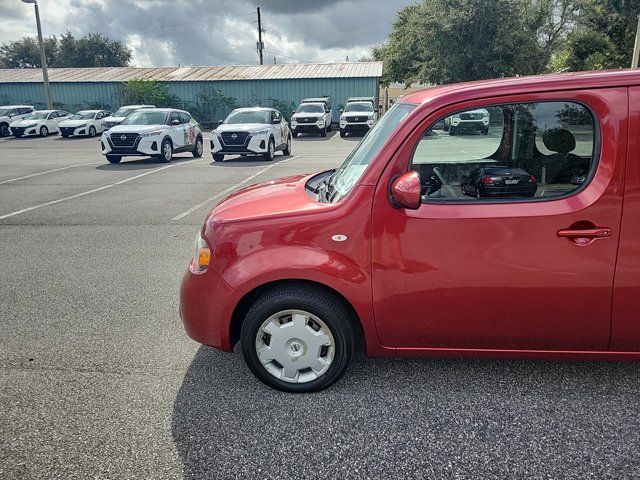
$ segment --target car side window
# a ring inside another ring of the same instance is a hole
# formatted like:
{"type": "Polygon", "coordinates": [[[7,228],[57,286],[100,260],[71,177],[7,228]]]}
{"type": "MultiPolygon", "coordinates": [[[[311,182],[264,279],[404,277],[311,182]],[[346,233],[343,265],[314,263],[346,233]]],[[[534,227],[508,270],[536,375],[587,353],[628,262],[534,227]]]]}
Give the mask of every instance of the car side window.
{"type": "Polygon", "coordinates": [[[179,123],[181,123],[180,120],[178,113],[174,111],[172,111],[170,115],[169,122],[170,126],[176,119],[179,123]]]}
{"type": "Polygon", "coordinates": [[[178,112],[179,117],[180,121],[181,124],[185,124],[189,123],[190,119],[190,115],[182,112],[178,112]]]}
{"type": "Polygon", "coordinates": [[[436,201],[499,201],[519,199],[545,199],[569,195],[587,183],[596,169],[596,122],[590,110],[578,103],[550,101],[544,102],[492,105],[461,111],[440,119],[427,129],[414,151],[411,162],[411,169],[418,172],[422,187],[423,202],[436,201]]]}
{"type": "Polygon", "coordinates": [[[104,115],[103,112],[97,112],[96,116],[95,117],[96,120],[102,119],[104,115]]]}
{"type": "Polygon", "coordinates": [[[272,123],[276,122],[280,122],[281,118],[279,112],[273,111],[271,113],[271,117],[272,123]]]}
{"type": "Polygon", "coordinates": [[[21,108],[23,109],[19,109],[19,113],[22,114],[27,114],[32,112],[33,110],[29,108],[21,108]]]}
{"type": "Polygon", "coordinates": [[[14,109],[9,112],[9,117],[11,117],[19,114],[19,109],[14,109]]]}

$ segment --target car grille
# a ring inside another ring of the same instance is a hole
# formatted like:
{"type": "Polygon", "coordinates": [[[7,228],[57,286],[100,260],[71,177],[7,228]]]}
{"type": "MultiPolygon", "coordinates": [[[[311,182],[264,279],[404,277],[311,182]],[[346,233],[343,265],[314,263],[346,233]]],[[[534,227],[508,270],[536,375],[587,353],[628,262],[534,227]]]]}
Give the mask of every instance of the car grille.
{"type": "Polygon", "coordinates": [[[314,123],[318,120],[314,117],[301,117],[297,119],[298,123],[314,123]]]}
{"type": "Polygon", "coordinates": [[[71,135],[74,133],[75,129],[74,127],[60,127],[61,134],[66,135],[71,135]]]}
{"type": "Polygon", "coordinates": [[[138,133],[117,133],[111,135],[111,140],[112,144],[116,147],[132,147],[135,143],[138,137],[138,133]]]}
{"type": "Polygon", "coordinates": [[[14,135],[20,136],[24,134],[25,128],[21,127],[12,127],[11,130],[14,135]]]}
{"type": "Polygon", "coordinates": [[[479,120],[483,118],[483,114],[481,113],[464,113],[460,114],[460,119],[463,120],[479,120]]]}
{"type": "Polygon", "coordinates": [[[365,116],[349,116],[345,118],[347,122],[366,122],[368,118],[365,116]]]}
{"type": "Polygon", "coordinates": [[[224,132],[220,134],[225,145],[233,146],[244,145],[249,135],[249,132],[224,132]]]}

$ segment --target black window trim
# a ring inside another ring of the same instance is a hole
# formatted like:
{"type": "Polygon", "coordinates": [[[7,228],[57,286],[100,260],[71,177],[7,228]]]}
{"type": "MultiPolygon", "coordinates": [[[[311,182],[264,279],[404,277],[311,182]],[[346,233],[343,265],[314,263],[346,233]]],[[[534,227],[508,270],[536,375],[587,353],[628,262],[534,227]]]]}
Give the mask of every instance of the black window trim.
{"type": "MultiPolygon", "coordinates": [[[[441,199],[435,198],[431,198],[427,200],[421,200],[421,205],[438,204],[438,205],[449,204],[462,205],[512,204],[529,203],[537,203],[561,200],[574,196],[586,189],[591,183],[598,169],[601,153],[601,128],[599,119],[591,107],[583,101],[572,99],[558,98],[558,99],[523,101],[505,102],[476,106],[470,108],[486,108],[531,103],[571,103],[579,105],[585,108],[591,115],[594,120],[594,146],[592,160],[589,173],[583,184],[574,190],[565,194],[546,198],[542,197],[532,198],[502,198],[471,199],[461,198],[457,199],[445,198],[441,199]]],[[[468,110],[469,109],[455,110],[445,116],[439,117],[433,122],[429,124],[427,128],[422,131],[423,134],[446,117],[468,110]]],[[[408,171],[412,171],[413,161],[414,156],[420,141],[418,141],[414,147],[410,158],[409,169],[408,171]]]]}

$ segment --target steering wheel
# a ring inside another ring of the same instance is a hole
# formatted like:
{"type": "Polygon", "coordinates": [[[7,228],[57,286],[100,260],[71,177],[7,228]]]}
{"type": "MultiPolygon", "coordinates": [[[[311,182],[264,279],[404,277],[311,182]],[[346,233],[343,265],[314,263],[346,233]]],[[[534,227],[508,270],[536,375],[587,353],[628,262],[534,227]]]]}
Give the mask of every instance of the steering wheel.
{"type": "Polygon", "coordinates": [[[434,167],[432,170],[438,178],[443,186],[444,184],[445,186],[445,180],[441,170],[439,167],[434,167]]]}

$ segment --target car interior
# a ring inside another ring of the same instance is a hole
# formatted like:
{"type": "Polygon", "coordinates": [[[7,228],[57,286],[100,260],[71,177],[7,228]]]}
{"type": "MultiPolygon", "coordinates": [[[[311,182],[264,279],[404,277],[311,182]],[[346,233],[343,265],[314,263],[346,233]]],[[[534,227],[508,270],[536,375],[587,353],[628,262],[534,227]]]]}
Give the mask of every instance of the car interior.
{"type": "Polygon", "coordinates": [[[445,119],[440,119],[427,129],[413,153],[411,169],[418,172],[421,180],[423,201],[456,200],[480,201],[526,197],[545,198],[562,196],[577,190],[587,181],[595,163],[596,132],[594,119],[590,111],[580,104],[567,102],[539,102],[534,103],[503,105],[485,107],[490,113],[489,133],[483,136],[477,128],[459,129],[454,136],[441,129],[445,119]],[[528,182],[531,188],[523,189],[523,182],[528,182]],[[487,170],[489,174],[483,176],[478,173],[487,170]],[[500,171],[499,175],[490,173],[500,171]]]}

